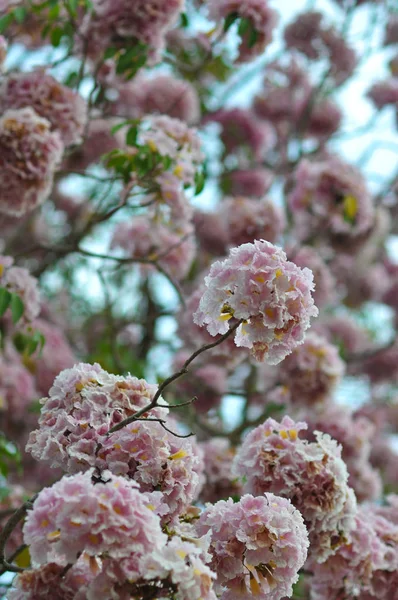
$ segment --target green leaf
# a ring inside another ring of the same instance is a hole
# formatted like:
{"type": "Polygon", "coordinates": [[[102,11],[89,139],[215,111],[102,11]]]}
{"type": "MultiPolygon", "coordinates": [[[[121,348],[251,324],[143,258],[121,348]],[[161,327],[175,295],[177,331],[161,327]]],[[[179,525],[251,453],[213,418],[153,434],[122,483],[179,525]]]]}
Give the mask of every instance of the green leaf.
{"type": "Polygon", "coordinates": [[[63,29],[61,27],[57,26],[51,31],[50,38],[51,43],[54,47],[58,47],[59,46],[64,33],[63,29]]]}
{"type": "Polygon", "coordinates": [[[251,19],[247,18],[242,18],[240,21],[239,25],[238,30],[239,35],[242,36],[250,30],[248,29],[252,26],[252,22],[251,19]]]}
{"type": "Polygon", "coordinates": [[[231,12],[226,18],[224,22],[224,32],[227,32],[230,28],[235,22],[239,17],[239,13],[237,12],[231,12]]]}
{"type": "Polygon", "coordinates": [[[195,195],[199,195],[203,190],[205,186],[205,176],[204,172],[199,172],[195,174],[195,195]]]}
{"type": "Polygon", "coordinates": [[[12,294],[11,302],[11,306],[12,320],[14,324],[16,324],[22,316],[24,312],[24,305],[22,300],[18,294],[12,294]]]}
{"type": "Polygon", "coordinates": [[[13,10],[13,14],[15,19],[18,23],[22,23],[24,21],[27,14],[27,10],[26,8],[21,6],[22,7],[17,7],[13,10]]]}
{"type": "Polygon", "coordinates": [[[135,146],[137,142],[138,130],[137,126],[133,126],[131,127],[130,127],[126,135],[126,144],[131,146],[135,146]]]}
{"type": "Polygon", "coordinates": [[[256,43],[258,39],[258,32],[252,22],[250,32],[248,38],[248,44],[249,48],[252,48],[256,43]]]}
{"type": "Polygon", "coordinates": [[[0,34],[2,34],[9,26],[13,21],[14,20],[14,16],[13,13],[9,13],[0,18],[0,34]]]}
{"type": "Polygon", "coordinates": [[[189,26],[189,22],[188,17],[186,13],[181,13],[180,16],[180,27],[185,28],[186,28],[189,26]]]}
{"type": "Polygon", "coordinates": [[[5,312],[10,304],[12,298],[12,294],[6,289],[4,288],[0,288],[0,317],[4,315],[5,312]]]}

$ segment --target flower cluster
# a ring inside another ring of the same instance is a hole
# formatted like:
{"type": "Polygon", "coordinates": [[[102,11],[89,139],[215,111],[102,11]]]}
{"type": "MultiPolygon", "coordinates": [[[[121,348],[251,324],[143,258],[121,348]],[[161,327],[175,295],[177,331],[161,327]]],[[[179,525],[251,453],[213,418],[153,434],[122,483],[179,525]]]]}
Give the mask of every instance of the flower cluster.
{"type": "Polygon", "coordinates": [[[316,305],[320,308],[326,305],[335,303],[336,297],[336,283],[329,267],[319,252],[310,246],[303,245],[298,249],[293,249],[291,253],[287,251],[288,258],[302,268],[307,267],[313,272],[315,288],[313,295],[316,305]]]}
{"type": "Polygon", "coordinates": [[[243,197],[225,198],[220,207],[220,214],[226,228],[226,238],[229,246],[239,246],[245,243],[252,242],[257,239],[263,239],[273,243],[277,242],[281,235],[286,225],[283,211],[271,201],[265,200],[256,200],[243,197]]]}
{"type": "Polygon", "coordinates": [[[0,287],[5,288],[11,293],[18,295],[22,301],[24,306],[23,315],[23,323],[31,322],[39,315],[41,298],[37,279],[31,275],[28,270],[22,267],[13,266],[13,258],[8,256],[0,256],[0,287]]]}
{"type": "Polygon", "coordinates": [[[234,463],[234,473],[245,480],[243,491],[259,495],[270,492],[289,498],[302,515],[309,531],[311,553],[315,560],[322,562],[347,540],[352,527],[356,507],[355,496],[347,484],[348,474],[347,469],[341,457],[341,447],[327,435],[315,432],[316,441],[312,443],[299,438],[300,431],[307,429],[306,423],[295,422],[285,415],[280,424],[271,418],[248,434],[237,454],[234,463]]]}
{"type": "Polygon", "coordinates": [[[58,131],[64,145],[67,146],[81,142],[88,116],[86,102],[81,96],[62,84],[39,68],[31,73],[14,73],[7,76],[0,88],[0,113],[10,109],[19,109],[30,107],[41,117],[49,122],[53,131],[58,131]]]}
{"type": "Polygon", "coordinates": [[[206,288],[194,317],[195,324],[206,326],[211,335],[224,334],[229,330],[229,320],[233,318],[244,321],[239,325],[234,341],[239,346],[250,348],[255,358],[260,361],[264,360],[270,364],[277,364],[282,360],[298,345],[303,342],[305,330],[309,327],[310,318],[318,314],[311,293],[313,287],[312,272],[308,269],[301,269],[286,259],[286,254],[279,248],[263,240],[256,240],[253,244],[248,243],[232,250],[226,260],[215,262],[205,280],[206,288]]]}
{"type": "Polygon", "coordinates": [[[58,132],[52,132],[49,121],[38,116],[32,108],[14,109],[7,110],[0,118],[0,184],[2,190],[0,204],[0,212],[15,216],[21,216],[31,211],[46,200],[51,190],[54,175],[63,154],[63,145],[58,132]]]}
{"type": "Polygon", "coordinates": [[[232,473],[232,462],[236,452],[228,439],[216,437],[200,444],[203,453],[205,482],[200,493],[200,500],[203,502],[215,502],[220,499],[228,498],[232,496],[236,497],[241,495],[241,486],[240,482],[232,473]]]}
{"type": "Polygon", "coordinates": [[[166,3],[161,0],[138,0],[133,3],[129,0],[93,0],[93,14],[87,14],[81,26],[81,35],[87,40],[88,51],[92,57],[99,58],[105,49],[118,43],[125,44],[132,40],[138,41],[146,47],[151,62],[157,61],[160,52],[164,46],[165,35],[172,26],[183,8],[184,0],[171,0],[166,3]]]}
{"type": "Polygon", "coordinates": [[[237,16],[250,22],[253,33],[251,37],[246,33],[241,34],[241,42],[239,48],[239,62],[249,61],[262,53],[268,44],[272,41],[273,31],[277,23],[278,19],[276,11],[270,8],[267,0],[244,0],[243,2],[236,0],[210,0],[209,5],[209,14],[210,18],[217,22],[227,19],[232,14],[237,16]]]}
{"type": "Polygon", "coordinates": [[[302,517],[289,500],[268,493],[262,496],[254,497],[249,494],[244,495],[239,502],[235,503],[231,499],[207,506],[200,516],[197,526],[198,533],[202,535],[210,532],[211,536],[210,548],[212,555],[211,567],[217,572],[216,590],[222,600],[231,600],[238,597],[278,600],[292,593],[292,584],[297,581],[299,569],[303,566],[307,556],[308,536],[302,517]]]}
{"type": "MultiPolygon", "coordinates": [[[[131,376],[121,377],[109,374],[97,364],[92,365],[81,363],[60,373],[55,380],[48,397],[42,400],[43,405],[39,422],[39,428],[31,433],[27,448],[36,459],[47,462],[53,467],[61,467],[70,472],[84,470],[94,465],[96,458],[95,453],[99,442],[111,427],[149,404],[158,387],[131,376]]],[[[163,417],[168,413],[168,408],[157,408],[152,411],[151,416],[159,418],[163,417]]]]}
{"type": "Polygon", "coordinates": [[[293,188],[288,197],[288,203],[293,215],[298,231],[302,238],[312,235],[314,231],[325,231],[330,232],[332,238],[348,238],[357,236],[370,228],[373,222],[374,211],[372,201],[363,179],[359,172],[353,167],[333,156],[324,160],[313,162],[306,160],[301,161],[294,175],[293,188]]]}
{"type": "Polygon", "coordinates": [[[303,344],[299,346],[286,358],[280,371],[281,382],[290,389],[293,405],[315,405],[326,401],[340,381],[345,371],[345,366],[339,355],[338,348],[316,333],[308,333],[303,344]]]}

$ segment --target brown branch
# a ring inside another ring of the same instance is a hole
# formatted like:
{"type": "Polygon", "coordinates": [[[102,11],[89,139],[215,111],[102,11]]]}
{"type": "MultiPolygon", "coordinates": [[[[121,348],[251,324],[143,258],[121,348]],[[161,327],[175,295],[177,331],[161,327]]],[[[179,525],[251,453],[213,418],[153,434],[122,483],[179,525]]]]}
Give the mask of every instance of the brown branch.
{"type": "Polygon", "coordinates": [[[6,570],[11,570],[17,572],[21,570],[19,567],[9,568],[13,565],[9,565],[5,557],[5,548],[8,540],[13,531],[20,521],[24,518],[27,511],[32,508],[34,502],[37,496],[37,494],[28,500],[19,508],[15,511],[5,525],[0,534],[0,563],[6,567],[6,570]]]}

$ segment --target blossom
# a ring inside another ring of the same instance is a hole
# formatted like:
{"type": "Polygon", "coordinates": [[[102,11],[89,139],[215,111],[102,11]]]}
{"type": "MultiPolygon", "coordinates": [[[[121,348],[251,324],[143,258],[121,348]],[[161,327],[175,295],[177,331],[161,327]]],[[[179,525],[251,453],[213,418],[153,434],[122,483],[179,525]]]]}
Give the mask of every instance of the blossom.
{"type": "Polygon", "coordinates": [[[0,118],[0,182],[2,191],[0,205],[0,212],[10,215],[19,216],[31,211],[46,200],[51,190],[54,174],[61,159],[63,151],[63,144],[57,132],[51,132],[49,121],[40,117],[30,107],[16,110],[11,109],[6,111],[0,118]]]}
{"type": "Polygon", "coordinates": [[[51,487],[43,489],[38,495],[27,515],[23,530],[25,543],[30,546],[30,554],[34,565],[42,565],[52,561],[62,565],[75,562],[81,552],[94,556],[106,555],[112,558],[139,557],[165,543],[165,535],[162,533],[158,516],[148,507],[145,495],[140,492],[136,483],[123,478],[106,475],[105,479],[106,483],[92,481],[93,472],[89,471],[83,474],[77,474],[69,477],[65,476],[51,487]]]}
{"type": "Polygon", "coordinates": [[[44,395],[48,394],[56,376],[63,370],[71,367],[78,361],[62,331],[58,326],[42,319],[36,319],[32,326],[35,331],[39,331],[45,338],[45,342],[43,348],[32,356],[27,361],[27,365],[34,375],[37,388],[44,395]]]}
{"type": "Polygon", "coordinates": [[[0,256],[0,286],[7,289],[10,293],[18,295],[22,301],[24,306],[23,315],[23,321],[24,323],[33,321],[38,315],[40,311],[40,292],[38,288],[38,282],[36,278],[30,275],[29,271],[22,267],[13,266],[13,258],[6,256],[0,256]]]}
{"type": "Polygon", "coordinates": [[[210,0],[208,4],[210,18],[217,22],[227,19],[231,14],[236,15],[241,19],[245,19],[250,22],[253,33],[251,37],[246,33],[241,34],[241,42],[239,48],[239,56],[238,61],[243,62],[251,60],[263,52],[268,44],[272,41],[273,31],[277,23],[278,19],[277,13],[268,6],[267,0],[244,0],[243,2],[236,0],[210,0]]]}
{"type": "Polygon", "coordinates": [[[384,44],[387,45],[394,44],[398,43],[398,17],[395,13],[388,14],[388,19],[386,24],[385,37],[384,44]]]}
{"type": "Polygon", "coordinates": [[[361,353],[369,347],[369,338],[366,332],[353,318],[348,315],[333,315],[331,316],[325,316],[314,325],[314,329],[321,335],[325,337],[334,344],[339,347],[342,356],[361,353]]]}
{"type": "MultiPolygon", "coordinates": [[[[158,387],[131,376],[124,377],[112,375],[103,370],[97,363],[93,365],[81,363],[62,371],[55,380],[48,397],[42,400],[42,406],[38,429],[31,433],[26,448],[36,459],[47,462],[53,467],[61,467],[70,472],[85,470],[94,464],[96,459],[95,452],[99,443],[111,427],[148,405],[158,387]]],[[[164,408],[159,407],[151,411],[151,416],[162,419],[168,413],[167,404],[163,401],[164,408]]]]}
{"type": "Polygon", "coordinates": [[[398,106],[398,77],[391,77],[389,79],[375,83],[370,89],[367,94],[374,104],[377,109],[380,110],[388,105],[393,105],[398,106]]]}
{"type": "Polygon", "coordinates": [[[0,111],[3,112],[9,109],[19,109],[30,107],[41,117],[50,122],[52,131],[58,131],[64,145],[67,146],[80,143],[88,117],[86,101],[78,94],[60,83],[40,68],[29,73],[12,73],[6,77],[0,88],[0,111]]]}
{"type": "Polygon", "coordinates": [[[99,161],[100,157],[110,152],[118,147],[121,143],[121,132],[111,133],[112,121],[98,118],[90,119],[87,129],[83,144],[74,149],[65,159],[66,166],[69,170],[76,171],[84,171],[90,165],[99,161]]]}
{"type": "Polygon", "coordinates": [[[270,364],[277,364],[282,360],[299,344],[303,342],[305,330],[309,327],[310,317],[318,315],[311,293],[313,286],[312,272],[308,269],[301,269],[286,259],[286,254],[279,248],[263,240],[255,240],[252,244],[248,243],[232,249],[227,259],[213,264],[205,281],[206,288],[194,317],[195,324],[205,326],[212,336],[226,333],[229,328],[228,321],[233,317],[244,322],[239,325],[234,341],[239,346],[250,348],[255,358],[260,361],[264,360],[270,364]]]}
{"type": "Polygon", "coordinates": [[[170,227],[160,222],[152,221],[147,216],[138,216],[130,223],[120,223],[115,229],[111,244],[113,248],[121,248],[126,251],[131,258],[143,259],[148,262],[142,266],[144,270],[156,268],[149,264],[156,261],[172,278],[183,279],[187,274],[195,257],[196,249],[192,231],[189,225],[182,223],[170,227]]]}
{"type": "Polygon", "coordinates": [[[243,491],[259,495],[270,492],[289,498],[302,515],[310,535],[311,553],[315,559],[321,562],[334,552],[337,547],[346,541],[353,525],[353,517],[356,507],[354,494],[347,484],[348,478],[347,469],[341,457],[341,447],[326,434],[315,432],[316,442],[309,442],[299,437],[300,432],[308,427],[304,422],[295,422],[286,415],[279,423],[272,419],[268,419],[249,433],[243,442],[234,460],[234,473],[245,480],[243,491]]]}
{"type": "Polygon", "coordinates": [[[172,26],[183,9],[184,0],[171,0],[166,3],[161,0],[138,0],[133,3],[129,0],[93,0],[93,13],[86,16],[81,27],[81,33],[88,41],[88,53],[94,57],[100,58],[101,53],[108,47],[118,43],[122,45],[133,39],[143,44],[151,62],[155,62],[164,46],[164,39],[167,32],[172,26]]]}
{"type": "Polygon", "coordinates": [[[119,97],[110,106],[112,114],[128,118],[139,118],[147,114],[156,114],[167,115],[190,124],[198,122],[200,115],[200,102],[196,90],[190,82],[178,79],[170,75],[159,75],[151,78],[138,77],[132,82],[128,82],[115,87],[119,97]]]}
{"type": "Polygon", "coordinates": [[[340,382],[345,372],[345,365],[339,356],[338,348],[317,334],[309,332],[306,336],[303,344],[294,349],[292,353],[285,359],[280,375],[282,383],[290,389],[293,404],[312,405],[325,402],[340,382]]]}
{"type": "Polygon", "coordinates": [[[4,355],[0,355],[0,421],[3,429],[8,431],[8,426],[23,421],[26,411],[31,403],[37,396],[34,378],[21,362],[19,355],[14,351],[12,347],[7,345],[4,355]]]}
{"type": "Polygon", "coordinates": [[[256,239],[264,239],[274,244],[281,235],[286,225],[284,215],[281,209],[270,201],[266,200],[253,200],[242,197],[226,198],[221,204],[219,210],[226,226],[228,244],[231,246],[238,246],[248,242],[252,242],[256,239]]]}
{"type": "Polygon", "coordinates": [[[209,119],[220,124],[221,128],[220,138],[224,146],[226,154],[237,152],[246,149],[256,158],[260,160],[264,156],[265,152],[273,146],[275,139],[274,133],[270,124],[259,120],[253,112],[249,110],[241,108],[234,108],[232,109],[222,109],[212,114],[209,119]]]}
{"type": "MultiPolygon", "coordinates": [[[[184,512],[196,498],[202,483],[202,453],[193,441],[175,436],[167,431],[158,423],[143,420],[129,425],[103,439],[96,464],[101,469],[108,469],[113,473],[137,481],[142,492],[160,491],[163,495],[163,502],[168,506],[168,513],[164,520],[168,522],[184,512]]],[[[172,430],[177,428],[172,420],[167,420],[167,427],[172,430]]]]}
{"type": "Polygon", "coordinates": [[[315,303],[319,307],[333,303],[337,300],[335,288],[336,284],[330,269],[318,251],[314,247],[302,245],[297,249],[292,249],[292,251],[287,253],[289,259],[302,268],[307,267],[313,272],[315,288],[313,295],[315,303]]]}
{"type": "Polygon", "coordinates": [[[236,503],[231,499],[207,506],[200,516],[197,526],[199,534],[211,533],[211,545],[212,561],[209,566],[218,574],[215,588],[222,600],[231,600],[240,596],[247,598],[253,597],[270,600],[278,600],[292,593],[292,584],[298,580],[298,572],[306,560],[308,544],[308,534],[301,515],[287,499],[269,493],[254,498],[250,493],[245,495],[236,503]]]}
{"type": "Polygon", "coordinates": [[[269,191],[274,179],[274,174],[269,169],[263,168],[254,168],[252,169],[239,169],[228,172],[223,175],[222,184],[223,189],[229,194],[233,196],[241,196],[245,195],[246,197],[261,198],[269,191]]]}
{"type": "Polygon", "coordinates": [[[357,236],[370,228],[373,222],[374,212],[373,204],[362,175],[355,168],[336,157],[332,156],[324,160],[313,162],[303,159],[299,164],[294,175],[293,188],[288,197],[288,204],[292,212],[299,234],[303,237],[310,235],[315,231],[324,230],[329,231],[332,239],[344,239],[357,236]]]}
{"type": "Polygon", "coordinates": [[[239,480],[232,474],[232,462],[236,452],[228,439],[215,437],[200,444],[204,457],[204,473],[205,481],[200,494],[200,500],[203,502],[215,502],[221,499],[225,499],[231,496],[237,496],[241,495],[241,485],[239,480]]]}

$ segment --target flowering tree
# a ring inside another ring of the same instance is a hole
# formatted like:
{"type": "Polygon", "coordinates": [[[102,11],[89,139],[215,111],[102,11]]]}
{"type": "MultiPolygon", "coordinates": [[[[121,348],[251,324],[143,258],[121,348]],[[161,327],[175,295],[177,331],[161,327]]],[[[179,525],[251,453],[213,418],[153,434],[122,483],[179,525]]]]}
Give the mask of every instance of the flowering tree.
{"type": "Polygon", "coordinates": [[[376,182],[368,161],[380,145],[396,151],[398,142],[377,139],[385,124],[391,131],[398,121],[398,13],[392,0],[305,2],[285,19],[285,8],[269,0],[53,0],[0,0],[0,582],[2,596],[11,600],[286,600],[398,600],[398,452],[393,449],[398,428],[398,316],[398,265],[391,250],[398,227],[398,176],[384,164],[376,182]],[[368,79],[361,93],[372,108],[370,121],[349,126],[357,96],[344,96],[362,72],[368,79]],[[350,141],[365,133],[370,144],[357,159],[348,160],[350,141]],[[374,59],[384,71],[374,78],[374,59]]]}

